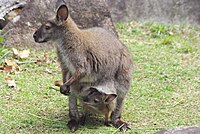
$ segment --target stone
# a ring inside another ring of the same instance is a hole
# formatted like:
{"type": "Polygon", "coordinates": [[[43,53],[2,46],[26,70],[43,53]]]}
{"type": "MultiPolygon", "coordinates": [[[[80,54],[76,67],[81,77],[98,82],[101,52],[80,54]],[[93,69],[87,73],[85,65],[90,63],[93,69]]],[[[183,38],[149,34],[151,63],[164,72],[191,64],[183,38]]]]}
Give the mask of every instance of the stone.
{"type": "Polygon", "coordinates": [[[186,126],[188,127],[176,128],[175,128],[167,130],[161,131],[154,134],[200,134],[200,126],[186,126]]]}
{"type": "Polygon", "coordinates": [[[20,11],[26,4],[26,0],[0,0],[0,29],[2,29],[13,17],[17,15],[20,11]]]}
{"type": "Polygon", "coordinates": [[[162,23],[187,24],[195,24],[199,25],[200,23],[200,0],[108,0],[108,4],[111,10],[111,15],[113,19],[114,22],[125,21],[146,21],[151,22],[162,23]]]}
{"type": "MultiPolygon", "coordinates": [[[[40,26],[42,22],[44,22],[51,17],[55,16],[55,6],[56,0],[31,0],[26,3],[28,4],[23,8],[23,9],[20,15],[17,16],[4,27],[3,30],[4,32],[8,32],[7,36],[7,46],[12,47],[16,47],[21,46],[25,48],[47,49],[51,49],[54,45],[50,42],[41,44],[35,43],[32,36],[36,29],[40,26]]],[[[108,6],[105,0],[66,0],[66,2],[69,7],[70,14],[71,16],[80,28],[101,27],[102,27],[108,30],[117,36],[117,35],[111,16],[108,6]]]]}

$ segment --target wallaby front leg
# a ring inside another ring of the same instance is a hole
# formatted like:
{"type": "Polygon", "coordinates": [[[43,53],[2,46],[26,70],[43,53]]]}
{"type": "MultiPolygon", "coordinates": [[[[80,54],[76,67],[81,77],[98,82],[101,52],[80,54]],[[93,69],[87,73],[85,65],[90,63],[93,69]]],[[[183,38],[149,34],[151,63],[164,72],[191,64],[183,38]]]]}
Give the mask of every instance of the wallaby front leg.
{"type": "Polygon", "coordinates": [[[70,77],[70,71],[69,73],[68,69],[62,69],[62,75],[63,83],[67,83],[66,82],[70,77]]]}
{"type": "Polygon", "coordinates": [[[64,85],[70,85],[77,81],[78,81],[83,77],[86,75],[85,69],[77,69],[73,75],[71,76],[69,80],[67,80],[67,83],[66,81],[64,85]]]}
{"type": "MultiPolygon", "coordinates": [[[[70,75],[70,71],[69,73],[68,69],[62,69],[62,73],[63,83],[67,83],[65,82],[69,79],[70,75]]],[[[60,90],[61,94],[68,95],[69,94],[69,90],[71,89],[62,87],[63,85],[60,87],[60,90]]]]}
{"type": "Polygon", "coordinates": [[[69,95],[69,116],[70,120],[68,122],[68,126],[71,131],[74,132],[79,128],[79,120],[80,120],[77,104],[77,98],[73,95],[69,95]]]}
{"type": "Polygon", "coordinates": [[[105,113],[105,118],[104,125],[106,126],[110,126],[109,123],[109,112],[105,113]]]}
{"type": "Polygon", "coordinates": [[[61,94],[69,95],[70,91],[70,85],[77,81],[78,81],[83,77],[84,77],[86,73],[85,73],[84,69],[77,69],[73,75],[63,84],[64,85],[60,87],[60,91],[64,91],[60,93],[63,93],[61,94]]]}

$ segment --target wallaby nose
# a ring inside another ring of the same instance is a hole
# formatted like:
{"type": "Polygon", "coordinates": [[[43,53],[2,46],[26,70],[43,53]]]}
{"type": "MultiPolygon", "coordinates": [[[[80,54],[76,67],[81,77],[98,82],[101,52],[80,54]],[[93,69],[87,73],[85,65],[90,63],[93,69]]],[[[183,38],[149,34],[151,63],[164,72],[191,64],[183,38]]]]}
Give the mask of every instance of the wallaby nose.
{"type": "Polygon", "coordinates": [[[37,35],[36,34],[36,31],[33,35],[33,37],[35,40],[37,35]]]}
{"type": "Polygon", "coordinates": [[[88,102],[88,98],[86,97],[84,97],[83,100],[83,102],[88,102]]]}

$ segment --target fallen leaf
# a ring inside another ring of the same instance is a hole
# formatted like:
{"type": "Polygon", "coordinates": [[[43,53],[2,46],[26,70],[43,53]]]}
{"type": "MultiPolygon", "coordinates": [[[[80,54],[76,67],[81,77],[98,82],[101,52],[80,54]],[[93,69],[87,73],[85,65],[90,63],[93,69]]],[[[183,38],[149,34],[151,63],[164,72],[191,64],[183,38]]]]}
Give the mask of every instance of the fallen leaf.
{"type": "Polygon", "coordinates": [[[14,62],[11,61],[7,59],[5,59],[5,64],[6,62],[7,66],[17,67],[18,65],[14,62]]]}
{"type": "Polygon", "coordinates": [[[48,74],[52,74],[52,71],[47,68],[46,67],[45,72],[47,72],[48,74]]]}
{"type": "Polygon", "coordinates": [[[60,87],[64,84],[63,83],[61,80],[58,80],[54,82],[54,85],[60,87]]]}
{"type": "Polygon", "coordinates": [[[11,66],[8,66],[4,67],[4,70],[9,73],[11,73],[15,71],[15,69],[11,66]]]}
{"type": "Polygon", "coordinates": [[[7,77],[7,78],[4,79],[6,80],[12,80],[12,78],[11,77],[7,77]]]}
{"type": "Polygon", "coordinates": [[[10,77],[6,78],[5,79],[7,83],[8,87],[15,88],[16,86],[15,80],[14,80],[10,77]]]}
{"type": "Polygon", "coordinates": [[[11,96],[7,95],[6,96],[5,94],[4,99],[9,100],[11,99],[11,96]]]}
{"type": "Polygon", "coordinates": [[[42,63],[42,60],[36,60],[35,63],[37,64],[42,63]]]}
{"type": "Polygon", "coordinates": [[[19,55],[19,51],[17,49],[13,48],[12,48],[14,55],[18,56],[19,55]]]}
{"type": "Polygon", "coordinates": [[[13,48],[12,48],[14,55],[22,59],[30,57],[29,56],[30,52],[29,48],[28,50],[18,51],[17,49],[13,48]]]}
{"type": "Polygon", "coordinates": [[[23,51],[19,53],[19,57],[23,59],[26,58],[28,58],[30,53],[30,50],[23,50],[23,51]]]}
{"type": "Polygon", "coordinates": [[[44,60],[46,63],[50,63],[49,56],[48,52],[47,54],[46,52],[44,55],[44,60]]]}
{"type": "Polygon", "coordinates": [[[5,69],[5,67],[0,67],[0,72],[4,71],[5,69]]]}

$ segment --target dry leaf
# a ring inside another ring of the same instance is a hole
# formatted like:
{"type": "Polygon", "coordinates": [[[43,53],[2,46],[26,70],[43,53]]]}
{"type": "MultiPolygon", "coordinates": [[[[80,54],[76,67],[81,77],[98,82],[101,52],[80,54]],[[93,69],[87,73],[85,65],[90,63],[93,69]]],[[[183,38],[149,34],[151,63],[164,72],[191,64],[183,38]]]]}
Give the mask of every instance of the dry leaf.
{"type": "Polygon", "coordinates": [[[18,56],[19,55],[19,51],[17,49],[13,48],[12,48],[14,55],[18,56]]]}
{"type": "Polygon", "coordinates": [[[47,68],[46,68],[45,72],[49,73],[47,74],[52,74],[52,71],[47,68]]]}
{"type": "Polygon", "coordinates": [[[49,56],[48,52],[47,54],[46,52],[44,55],[44,60],[46,63],[50,63],[49,56]]]}
{"type": "Polygon", "coordinates": [[[0,67],[0,72],[3,72],[5,69],[5,67],[0,67]]]}
{"type": "Polygon", "coordinates": [[[11,61],[7,59],[5,59],[5,64],[6,62],[7,66],[17,67],[18,65],[14,62],[11,61]]]}
{"type": "Polygon", "coordinates": [[[18,51],[17,49],[13,48],[12,48],[14,55],[23,59],[24,58],[28,58],[30,53],[30,50],[28,50],[18,51]]]}
{"type": "Polygon", "coordinates": [[[1,72],[5,71],[9,73],[13,72],[13,70],[12,66],[7,66],[5,67],[0,67],[0,72],[1,72]]]}
{"type": "Polygon", "coordinates": [[[16,86],[15,80],[11,79],[13,78],[7,77],[9,78],[5,78],[5,79],[7,83],[8,87],[15,88],[16,86]]]}
{"type": "Polygon", "coordinates": [[[61,87],[63,84],[64,83],[60,80],[56,81],[54,83],[55,86],[61,87]]]}
{"type": "Polygon", "coordinates": [[[30,53],[30,50],[23,50],[23,51],[19,53],[19,57],[23,59],[24,58],[28,58],[30,53]]]}
{"type": "Polygon", "coordinates": [[[14,72],[16,70],[11,66],[7,66],[3,68],[5,69],[4,70],[9,73],[14,72]]]}
{"type": "Polygon", "coordinates": [[[38,64],[42,62],[42,60],[36,60],[35,63],[38,64]]]}
{"type": "Polygon", "coordinates": [[[11,99],[11,96],[10,95],[6,95],[5,94],[4,99],[9,100],[11,99]]]}

